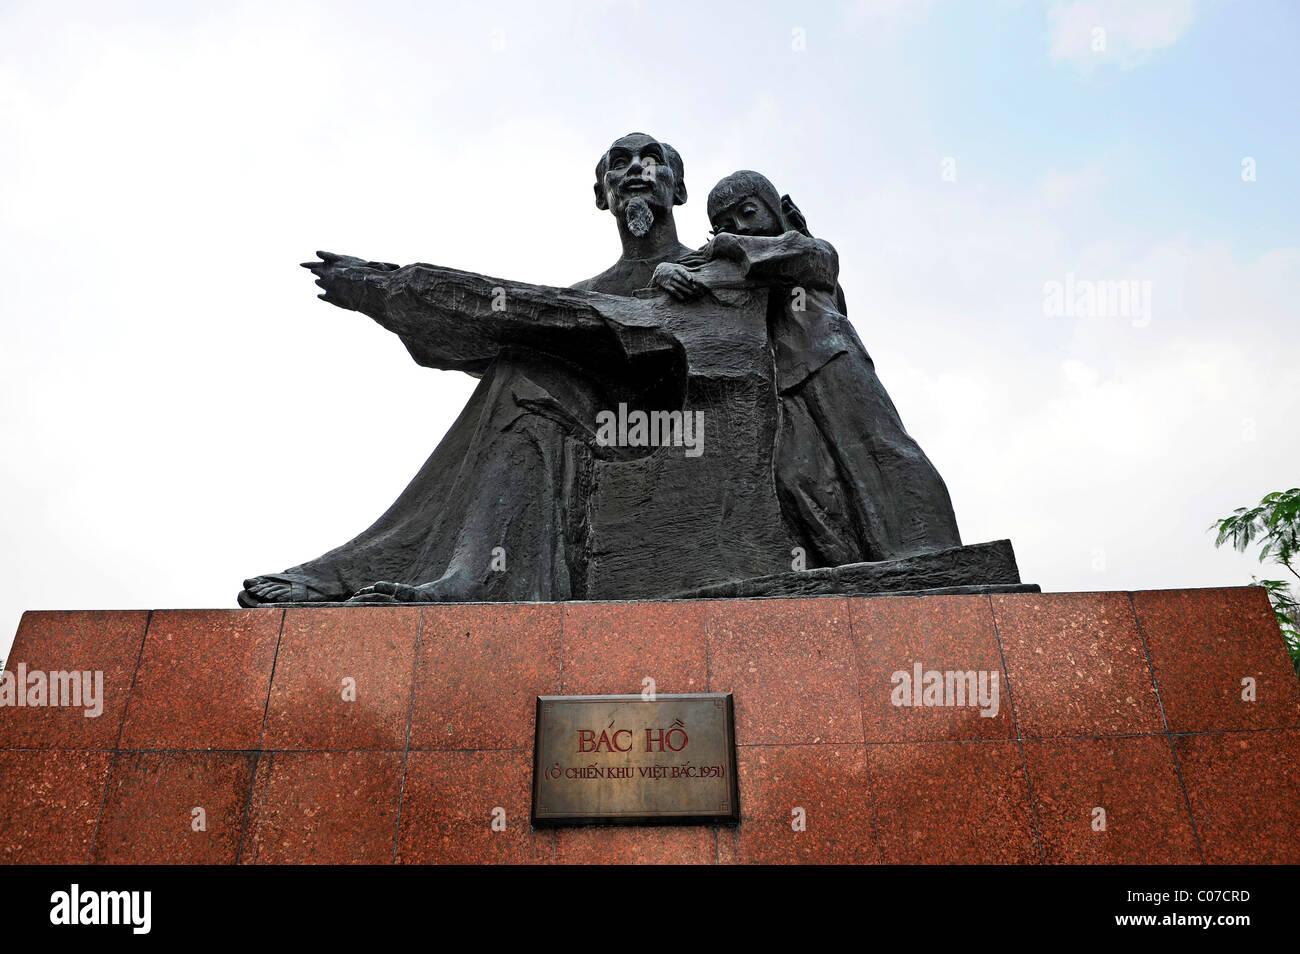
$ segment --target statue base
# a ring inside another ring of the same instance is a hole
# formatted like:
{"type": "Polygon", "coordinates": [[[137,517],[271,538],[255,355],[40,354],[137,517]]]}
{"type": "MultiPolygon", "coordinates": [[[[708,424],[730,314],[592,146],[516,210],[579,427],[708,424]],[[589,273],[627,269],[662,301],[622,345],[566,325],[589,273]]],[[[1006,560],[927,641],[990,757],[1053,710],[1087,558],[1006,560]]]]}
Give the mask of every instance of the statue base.
{"type": "Polygon", "coordinates": [[[1263,590],[1246,588],[1134,592],[787,598],[641,602],[25,613],[0,694],[0,855],[7,863],[592,862],[697,862],[1300,863],[1294,820],[1300,812],[1300,692],[1263,590]],[[537,696],[641,693],[651,686],[659,693],[733,693],[741,817],[739,825],[535,829],[529,824],[535,706],[537,696]],[[969,697],[952,691],[968,676],[969,697]]]}
{"type": "Polygon", "coordinates": [[[954,547],[887,561],[867,562],[781,573],[706,586],[677,594],[682,599],[841,595],[944,595],[1003,592],[1041,592],[1038,584],[1022,584],[1011,541],[1004,539],[985,543],[954,547]]]}

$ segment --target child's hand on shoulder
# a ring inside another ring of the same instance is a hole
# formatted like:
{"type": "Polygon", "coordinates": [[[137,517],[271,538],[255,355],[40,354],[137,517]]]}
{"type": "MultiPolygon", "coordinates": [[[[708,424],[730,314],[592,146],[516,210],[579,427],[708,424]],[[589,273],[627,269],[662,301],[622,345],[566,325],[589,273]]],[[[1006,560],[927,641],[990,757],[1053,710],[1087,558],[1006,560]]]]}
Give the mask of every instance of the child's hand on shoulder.
{"type": "Polygon", "coordinates": [[[701,295],[705,288],[695,279],[691,270],[679,263],[665,262],[657,266],[652,279],[653,284],[663,287],[676,300],[689,300],[701,295]]]}

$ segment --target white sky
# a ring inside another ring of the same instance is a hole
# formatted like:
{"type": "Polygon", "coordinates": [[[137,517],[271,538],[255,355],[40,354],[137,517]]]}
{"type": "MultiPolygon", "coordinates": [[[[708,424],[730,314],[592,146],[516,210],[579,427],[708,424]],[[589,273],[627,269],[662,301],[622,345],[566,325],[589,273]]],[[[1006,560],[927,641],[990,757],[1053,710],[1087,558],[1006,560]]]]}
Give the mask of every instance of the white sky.
{"type": "Polygon", "coordinates": [[[367,527],[412,477],[471,393],[469,377],[417,368],[398,341],[363,316],[322,304],[301,263],[318,248],[404,263],[421,260],[527,281],[564,285],[604,270],[619,252],[612,220],[591,204],[592,166],[611,139],[634,129],[656,134],[681,150],[692,200],[677,212],[682,240],[703,242],[708,187],[735,168],[758,168],[800,204],[814,232],[839,248],[849,312],[904,420],[948,481],[965,542],[1011,537],[1025,578],[1053,591],[1246,584],[1255,559],[1213,549],[1212,519],[1300,482],[1300,372],[1295,345],[1300,278],[1294,63],[1270,37],[1295,38],[1295,14],[1283,5],[1197,5],[1189,2],[917,4],[876,1],[806,9],[803,4],[0,3],[0,398],[5,466],[0,471],[0,655],[25,609],[231,607],[243,578],[310,559],[367,527]],[[1151,319],[1046,317],[1043,284],[1076,278],[1151,281],[1151,319]],[[1258,160],[1258,181],[1241,181],[1244,156],[1258,160]],[[1106,50],[1090,48],[1095,24],[1107,27],[1106,50]],[[956,182],[941,179],[944,158],[955,159],[956,182]]]}

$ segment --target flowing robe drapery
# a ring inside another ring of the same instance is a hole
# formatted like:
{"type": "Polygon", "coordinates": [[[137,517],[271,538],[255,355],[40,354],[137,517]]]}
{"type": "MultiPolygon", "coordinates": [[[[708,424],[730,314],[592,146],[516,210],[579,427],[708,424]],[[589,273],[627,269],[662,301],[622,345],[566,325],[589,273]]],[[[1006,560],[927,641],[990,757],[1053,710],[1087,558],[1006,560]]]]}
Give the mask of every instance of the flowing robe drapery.
{"type": "Polygon", "coordinates": [[[776,237],[728,236],[745,280],[771,285],[769,318],[780,403],[780,424],[774,453],[777,489],[791,532],[811,557],[810,565],[823,567],[893,559],[961,545],[950,495],[939,473],[907,430],[878,376],[872,360],[849,321],[838,280],[838,256],[831,244],[795,230],[776,237]]]}
{"type": "MultiPolygon", "coordinates": [[[[441,581],[441,600],[528,601],[663,595],[705,581],[779,571],[789,559],[770,472],[776,415],[765,323],[765,293],[722,290],[708,302],[684,307],[662,296],[644,299],[510,282],[433,266],[415,265],[402,268],[357,268],[344,275],[346,306],[363,312],[400,337],[418,364],[483,375],[465,408],[400,498],[367,531],[320,557],[270,577],[295,584],[300,600],[341,600],[379,580],[416,585],[441,581]],[[680,460],[671,448],[602,447],[595,437],[597,414],[620,407],[680,410],[692,399],[722,426],[698,463],[680,460]]],[[[717,263],[724,287],[735,266],[717,263]]],[[[240,603],[256,605],[246,591],[240,603]]]]}

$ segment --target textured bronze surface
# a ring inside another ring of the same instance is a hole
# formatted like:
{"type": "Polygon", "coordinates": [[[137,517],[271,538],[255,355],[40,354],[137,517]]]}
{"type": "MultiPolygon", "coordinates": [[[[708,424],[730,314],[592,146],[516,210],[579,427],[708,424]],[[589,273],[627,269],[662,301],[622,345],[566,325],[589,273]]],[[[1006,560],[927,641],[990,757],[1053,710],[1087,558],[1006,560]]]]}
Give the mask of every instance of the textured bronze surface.
{"type": "Polygon", "coordinates": [[[534,758],[532,819],[534,825],[688,823],[736,823],[739,818],[733,703],[731,694],[661,694],[649,700],[639,695],[538,696],[534,758]]]}

